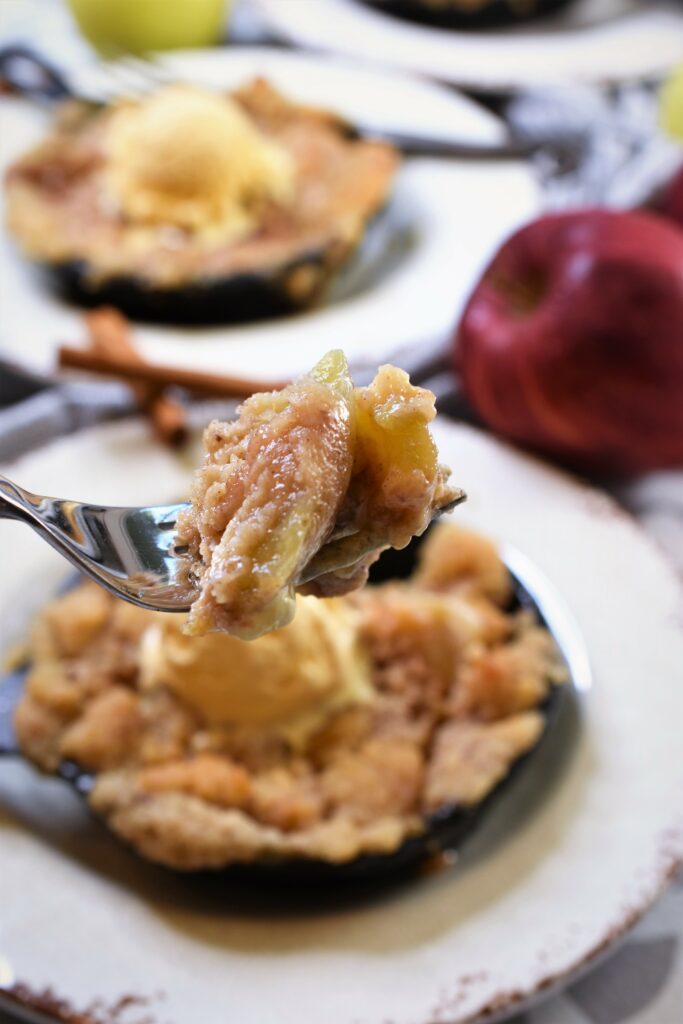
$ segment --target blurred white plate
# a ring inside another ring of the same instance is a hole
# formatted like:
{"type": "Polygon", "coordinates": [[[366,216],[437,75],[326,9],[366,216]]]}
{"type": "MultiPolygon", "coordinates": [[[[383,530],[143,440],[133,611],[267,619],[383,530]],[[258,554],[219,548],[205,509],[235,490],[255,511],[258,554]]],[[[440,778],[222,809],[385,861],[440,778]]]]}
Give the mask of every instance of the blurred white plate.
{"type": "MultiPolygon", "coordinates": [[[[205,370],[246,375],[263,380],[288,377],[309,368],[330,348],[343,347],[354,365],[378,365],[410,346],[427,348],[447,338],[476,279],[502,238],[539,209],[539,192],[528,168],[518,163],[491,164],[419,159],[407,161],[399,173],[391,206],[378,230],[388,231],[392,252],[386,260],[369,251],[361,266],[351,267],[338,298],[306,314],[249,325],[197,329],[139,326],[135,333],[145,356],[152,361],[205,370]]],[[[263,73],[291,97],[336,109],[350,118],[417,132],[424,131],[481,142],[494,142],[503,135],[501,123],[482,108],[454,92],[395,73],[362,69],[325,57],[304,56],[263,48],[195,51],[164,57],[164,63],[181,77],[225,89],[263,73]]],[[[39,274],[23,260],[6,234],[0,242],[0,276],[3,312],[0,324],[0,351],[26,366],[48,372],[53,369],[57,344],[83,337],[79,311],[51,296],[39,274]]],[[[0,170],[40,136],[45,124],[45,116],[25,101],[3,99],[0,105],[0,170]]],[[[74,77],[82,89],[97,75],[86,70],[74,77]]]]}
{"type": "MultiPolygon", "coordinates": [[[[585,637],[594,675],[573,745],[549,744],[501,803],[455,867],[367,899],[314,909],[302,888],[300,912],[290,892],[288,906],[215,876],[191,880],[142,863],[110,837],[65,784],[40,777],[20,762],[0,761],[0,986],[24,981],[34,993],[49,985],[78,1010],[98,998],[111,1007],[126,993],[150,998],[148,1006],[132,1007],[131,1022],[143,1017],[156,1024],[301,1024],[324,1019],[325,1024],[417,1024],[490,1022],[548,993],[590,965],[626,932],[663,888],[683,850],[683,767],[680,733],[683,718],[681,592],[674,574],[642,531],[606,497],[470,429],[437,421],[439,451],[470,495],[456,517],[512,544],[532,559],[563,596],[585,637]]],[[[18,482],[41,491],[102,502],[141,503],[172,500],[186,489],[188,468],[149,440],[148,426],[135,420],[82,432],[14,464],[10,472],[18,482]]],[[[21,634],[28,611],[43,602],[70,570],[51,549],[20,524],[0,522],[0,653],[21,634]]]]}
{"type": "Polygon", "coordinates": [[[683,10],[677,0],[578,0],[569,8],[544,19],[509,28],[466,32],[430,27],[392,17],[355,0],[254,0],[258,10],[281,37],[300,45],[390,65],[470,88],[485,90],[510,90],[561,81],[592,83],[616,82],[661,75],[683,58],[683,10]]]}

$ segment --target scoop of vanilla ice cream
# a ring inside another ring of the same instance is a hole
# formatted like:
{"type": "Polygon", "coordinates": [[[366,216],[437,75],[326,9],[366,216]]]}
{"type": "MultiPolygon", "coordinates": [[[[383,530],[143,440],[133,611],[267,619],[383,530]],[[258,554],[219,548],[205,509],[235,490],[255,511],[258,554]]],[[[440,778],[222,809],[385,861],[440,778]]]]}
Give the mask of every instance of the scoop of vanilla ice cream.
{"type": "Polygon", "coordinates": [[[164,686],[173,691],[211,725],[233,725],[248,731],[268,732],[283,736],[295,745],[302,742],[323,723],[332,712],[356,702],[367,702],[372,696],[369,666],[358,639],[357,614],[342,600],[298,596],[295,619],[287,626],[250,641],[244,641],[221,631],[197,637],[182,633],[183,616],[162,615],[144,634],[140,655],[142,686],[164,686]]]}
{"type": "Polygon", "coordinates": [[[109,188],[122,211],[132,221],[150,224],[169,224],[188,229],[195,229],[232,221],[243,226],[252,221],[254,204],[267,197],[284,203],[292,191],[293,162],[285,149],[265,137],[237,103],[228,97],[189,85],[167,86],[139,103],[122,105],[113,113],[107,140],[109,188]]]}

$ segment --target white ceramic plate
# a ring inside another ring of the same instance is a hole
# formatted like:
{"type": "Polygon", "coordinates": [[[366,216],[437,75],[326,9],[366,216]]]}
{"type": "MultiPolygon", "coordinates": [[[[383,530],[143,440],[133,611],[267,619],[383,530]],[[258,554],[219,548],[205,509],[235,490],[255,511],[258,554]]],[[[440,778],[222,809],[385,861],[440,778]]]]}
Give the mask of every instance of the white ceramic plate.
{"type": "MultiPolygon", "coordinates": [[[[158,1024],[226,1024],[295,1024],[324,1019],[325,1024],[462,1024],[519,1009],[587,967],[622,935],[660,892],[683,849],[683,772],[679,726],[683,719],[681,593],[671,570],[635,524],[602,495],[470,429],[436,423],[441,452],[471,496],[457,517],[513,544],[533,560],[564,597],[585,636],[595,681],[584,701],[581,725],[569,758],[561,745],[514,787],[464,854],[459,866],[369,900],[302,912],[247,895],[215,877],[193,883],[142,863],[111,839],[63,784],[39,777],[21,763],[0,762],[0,979],[23,981],[35,991],[49,985],[79,1009],[98,997],[111,1007],[125,992],[150,998],[139,1014],[158,1024]]],[[[171,500],[187,486],[187,467],[149,441],[146,425],[130,420],[65,439],[11,466],[16,481],[38,490],[103,502],[142,503],[171,500]]],[[[29,609],[40,604],[69,569],[23,525],[2,522],[1,526],[0,627],[3,648],[17,638],[29,609]]]]}
{"type": "Polygon", "coordinates": [[[257,8],[278,35],[296,44],[390,65],[441,80],[479,90],[510,90],[561,81],[589,83],[616,82],[661,75],[683,58],[683,11],[676,0],[578,0],[570,8],[545,19],[505,29],[460,32],[421,25],[390,16],[355,0],[255,0],[257,8]]]}
{"type": "MultiPolygon", "coordinates": [[[[539,209],[539,193],[529,170],[519,163],[490,164],[418,159],[407,161],[398,176],[394,198],[384,220],[392,254],[384,260],[369,252],[341,285],[336,298],[309,313],[256,324],[193,330],[138,325],[135,333],[145,357],[154,362],[244,375],[261,380],[281,379],[309,369],[329,349],[342,346],[355,366],[372,365],[394,358],[406,347],[430,349],[449,335],[467,295],[503,237],[539,209]],[[379,262],[379,272],[368,269],[379,262]]],[[[416,132],[425,131],[482,142],[497,141],[503,132],[499,121],[479,106],[448,90],[394,73],[360,69],[335,60],[257,48],[192,52],[166,57],[164,63],[183,78],[218,87],[232,87],[263,73],[290,96],[336,109],[351,118],[416,132]]],[[[0,276],[3,313],[0,325],[0,350],[21,364],[47,373],[53,369],[57,344],[77,341],[84,335],[78,310],[55,299],[5,235],[0,241],[0,276]]],[[[45,116],[24,101],[1,100],[0,107],[0,172],[44,131],[45,116]]],[[[81,88],[95,84],[96,73],[84,69],[75,79],[81,88]]]]}

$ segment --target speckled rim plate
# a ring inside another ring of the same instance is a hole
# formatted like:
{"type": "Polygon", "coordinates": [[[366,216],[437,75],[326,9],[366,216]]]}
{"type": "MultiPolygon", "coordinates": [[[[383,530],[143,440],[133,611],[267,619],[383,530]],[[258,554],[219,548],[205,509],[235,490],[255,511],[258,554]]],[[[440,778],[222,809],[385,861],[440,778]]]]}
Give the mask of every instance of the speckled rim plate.
{"type": "MultiPolygon", "coordinates": [[[[0,873],[3,895],[0,923],[0,984],[24,982],[34,994],[49,985],[78,1010],[98,999],[110,1008],[126,993],[146,999],[144,1012],[154,1024],[225,1024],[226,1016],[243,1024],[300,1024],[324,1013],[326,1024],[453,1024],[496,1019],[524,1007],[582,972],[617,941],[660,893],[683,854],[683,766],[680,755],[680,723],[683,718],[681,593],[673,572],[636,524],[603,495],[468,428],[436,422],[440,452],[470,496],[457,517],[520,549],[560,592],[583,633],[595,677],[571,743],[549,744],[545,760],[523,777],[465,850],[457,866],[398,889],[315,905],[305,891],[292,891],[285,902],[210,878],[194,884],[135,859],[87,815],[79,799],[59,782],[40,778],[22,763],[0,762],[0,873]]],[[[21,484],[41,491],[102,502],[143,503],[175,499],[187,485],[188,464],[150,442],[147,425],[133,419],[83,432],[5,467],[21,484]]],[[[70,571],[55,554],[20,524],[1,522],[3,569],[0,579],[0,651],[21,636],[27,617],[70,571]]]]}
{"type": "MultiPolygon", "coordinates": [[[[540,210],[540,193],[529,166],[520,163],[410,159],[400,169],[390,205],[378,221],[367,248],[339,286],[343,294],[307,313],[248,324],[201,328],[136,325],[135,336],[145,357],[153,362],[268,381],[287,378],[308,369],[329,348],[343,347],[355,367],[389,360],[409,346],[430,350],[447,339],[479,274],[505,236],[540,210]]],[[[393,128],[489,143],[500,140],[503,130],[499,120],[475,103],[447,89],[394,72],[362,68],[337,59],[259,48],[241,48],[166,54],[159,62],[173,76],[225,89],[263,74],[294,99],[333,108],[351,119],[393,128]]],[[[27,368],[48,373],[54,370],[57,347],[64,342],[77,343],[85,336],[79,309],[52,296],[41,276],[21,257],[5,231],[0,236],[0,277],[6,300],[0,325],[0,354],[27,368]]],[[[45,114],[25,101],[4,97],[0,103],[0,175],[12,160],[41,137],[46,125],[45,114]]],[[[83,67],[71,74],[77,88],[87,91],[112,80],[96,67],[83,67]]]]}
{"type": "Polygon", "coordinates": [[[270,27],[282,38],[298,45],[374,62],[378,62],[449,83],[483,91],[515,90],[561,81],[600,84],[659,77],[681,60],[683,49],[683,11],[674,0],[580,0],[552,16],[506,29],[467,32],[436,28],[400,20],[356,0],[318,0],[314,3],[304,3],[299,0],[255,0],[256,6],[270,27]]]}

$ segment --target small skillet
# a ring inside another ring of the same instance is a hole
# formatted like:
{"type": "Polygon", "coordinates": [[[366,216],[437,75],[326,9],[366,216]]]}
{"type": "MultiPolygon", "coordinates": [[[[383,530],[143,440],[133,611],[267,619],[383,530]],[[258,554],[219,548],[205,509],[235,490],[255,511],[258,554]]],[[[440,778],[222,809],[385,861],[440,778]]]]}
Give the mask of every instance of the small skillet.
{"type": "MultiPolygon", "coordinates": [[[[567,669],[568,682],[553,688],[540,710],[546,724],[536,746],[516,761],[507,775],[478,805],[466,808],[446,806],[426,819],[423,832],[406,840],[394,853],[378,855],[364,854],[345,864],[334,864],[303,857],[274,859],[225,869],[226,873],[247,880],[281,882],[296,881],[316,883],[364,881],[411,873],[427,860],[442,852],[456,852],[476,831],[481,822],[492,814],[519,777],[532,771],[541,747],[559,733],[558,724],[580,694],[591,687],[591,675],[587,654],[578,628],[557,593],[528,559],[515,549],[507,548],[502,553],[514,586],[509,611],[528,609],[553,636],[567,669]]],[[[22,756],[12,726],[13,712],[22,694],[27,672],[26,666],[0,680],[0,756],[22,756]]],[[[372,583],[408,577],[414,568],[419,539],[406,549],[386,552],[374,568],[372,583]]],[[[57,776],[74,788],[80,796],[87,797],[93,783],[92,775],[73,761],[63,761],[56,771],[57,776]]]]}

